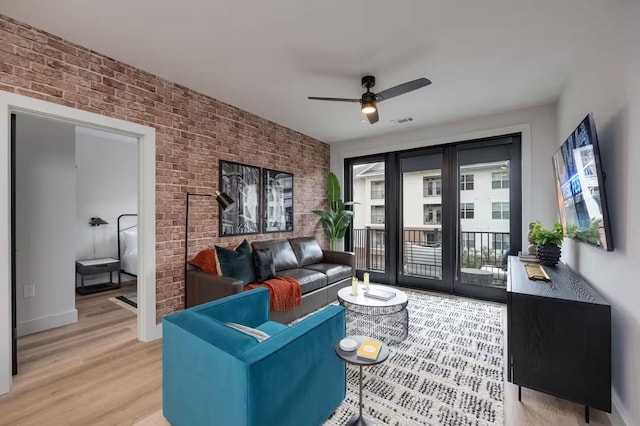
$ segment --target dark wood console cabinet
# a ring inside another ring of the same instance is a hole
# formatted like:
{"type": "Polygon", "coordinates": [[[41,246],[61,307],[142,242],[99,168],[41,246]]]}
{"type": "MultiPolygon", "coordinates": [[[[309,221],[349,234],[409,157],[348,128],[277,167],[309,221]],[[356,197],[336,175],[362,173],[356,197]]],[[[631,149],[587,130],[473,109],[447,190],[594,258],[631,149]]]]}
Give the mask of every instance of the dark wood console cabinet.
{"type": "Polygon", "coordinates": [[[585,421],[589,422],[589,406],[611,413],[611,309],[609,303],[576,274],[561,262],[555,267],[544,267],[552,281],[546,282],[528,280],[523,262],[513,255],[509,260],[507,291],[508,351],[508,380],[519,386],[519,400],[522,386],[585,405],[585,421]]]}

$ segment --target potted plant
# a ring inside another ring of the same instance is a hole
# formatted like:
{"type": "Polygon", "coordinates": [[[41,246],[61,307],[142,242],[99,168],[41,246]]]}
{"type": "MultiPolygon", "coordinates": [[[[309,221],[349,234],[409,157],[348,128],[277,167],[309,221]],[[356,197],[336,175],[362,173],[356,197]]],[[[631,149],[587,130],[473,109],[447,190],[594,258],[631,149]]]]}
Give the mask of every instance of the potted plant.
{"type": "Polygon", "coordinates": [[[555,266],[559,261],[561,254],[561,246],[563,242],[564,233],[562,225],[560,223],[556,222],[551,230],[543,228],[539,221],[534,224],[531,234],[531,238],[537,246],[536,255],[542,265],[555,266]]]}
{"type": "Polygon", "coordinates": [[[355,204],[351,202],[344,203],[340,197],[341,191],[340,185],[337,177],[334,173],[330,173],[327,180],[327,197],[330,207],[329,211],[315,210],[312,212],[319,216],[324,230],[326,234],[330,239],[330,246],[331,250],[335,250],[337,246],[337,242],[343,238],[353,217],[353,211],[345,209],[345,206],[349,206],[355,204]]]}

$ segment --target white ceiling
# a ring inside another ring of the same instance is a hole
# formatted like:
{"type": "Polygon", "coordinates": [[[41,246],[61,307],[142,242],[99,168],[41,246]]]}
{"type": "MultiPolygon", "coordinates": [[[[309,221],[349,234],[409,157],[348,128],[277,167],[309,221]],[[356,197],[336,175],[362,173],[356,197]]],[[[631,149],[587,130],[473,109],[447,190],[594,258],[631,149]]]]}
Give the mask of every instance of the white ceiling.
{"type": "Polygon", "coordinates": [[[572,70],[577,67],[601,31],[607,31],[603,18],[611,1],[593,0],[190,0],[22,0],[18,1],[0,0],[0,12],[72,41],[329,143],[488,114],[555,101],[572,70]],[[360,77],[369,73],[377,77],[375,92],[423,76],[433,81],[432,85],[380,104],[380,122],[370,126],[356,104],[309,101],[306,96],[360,97],[360,77]],[[416,121],[401,126],[390,121],[411,115],[416,121]]]}

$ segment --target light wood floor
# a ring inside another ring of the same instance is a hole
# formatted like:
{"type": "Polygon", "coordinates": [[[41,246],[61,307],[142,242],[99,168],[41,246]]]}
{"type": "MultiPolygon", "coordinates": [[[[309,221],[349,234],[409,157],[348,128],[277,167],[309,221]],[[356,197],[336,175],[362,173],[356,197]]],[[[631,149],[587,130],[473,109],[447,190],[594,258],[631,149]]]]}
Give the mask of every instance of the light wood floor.
{"type": "MultiPolygon", "coordinates": [[[[76,301],[80,320],[75,324],[21,338],[19,342],[19,374],[14,377],[14,385],[10,394],[0,398],[0,425],[49,425],[60,426],[115,425],[164,426],[168,425],[161,412],[161,342],[141,343],[136,340],[136,318],[133,312],[120,307],[107,299],[133,290],[130,286],[119,290],[81,297],[76,301]]],[[[517,387],[507,382],[505,388],[505,425],[583,425],[583,406],[523,388],[522,403],[517,401],[517,387]]],[[[591,425],[610,425],[606,414],[592,410],[591,425]]]]}

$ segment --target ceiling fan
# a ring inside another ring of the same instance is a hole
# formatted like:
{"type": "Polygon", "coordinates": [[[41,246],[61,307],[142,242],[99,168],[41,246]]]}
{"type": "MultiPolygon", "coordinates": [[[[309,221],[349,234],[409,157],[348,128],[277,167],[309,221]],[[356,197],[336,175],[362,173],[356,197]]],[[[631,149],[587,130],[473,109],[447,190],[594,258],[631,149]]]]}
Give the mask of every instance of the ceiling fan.
{"type": "Polygon", "coordinates": [[[367,90],[360,99],[320,97],[308,97],[308,99],[315,100],[347,102],[360,103],[362,112],[366,115],[371,125],[379,121],[378,109],[376,104],[383,101],[412,91],[430,85],[431,81],[425,78],[421,78],[401,84],[385,90],[376,94],[371,92],[371,88],[375,86],[375,76],[363,76],[361,82],[362,86],[367,90]]]}

